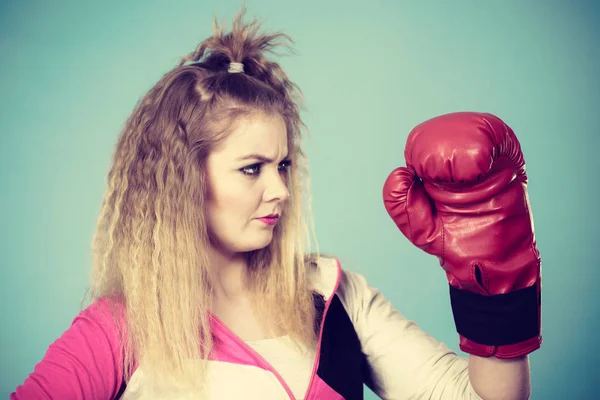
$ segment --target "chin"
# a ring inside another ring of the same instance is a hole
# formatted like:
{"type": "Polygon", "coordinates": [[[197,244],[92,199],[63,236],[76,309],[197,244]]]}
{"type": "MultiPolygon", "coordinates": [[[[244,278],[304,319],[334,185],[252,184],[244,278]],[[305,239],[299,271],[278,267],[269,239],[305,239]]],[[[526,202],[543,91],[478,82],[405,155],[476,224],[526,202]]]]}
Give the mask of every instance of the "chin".
{"type": "Polygon", "coordinates": [[[270,240],[262,243],[258,243],[251,248],[250,251],[259,250],[263,249],[267,247],[271,244],[272,241],[270,240]]]}
{"type": "Polygon", "coordinates": [[[273,233],[266,234],[262,233],[257,235],[256,234],[248,235],[243,234],[235,240],[226,241],[220,243],[224,243],[220,247],[227,249],[227,252],[234,253],[244,253],[262,249],[268,247],[272,243],[273,239],[273,233]]]}
{"type": "Polygon", "coordinates": [[[269,235],[269,237],[262,238],[254,241],[243,246],[245,249],[245,251],[252,251],[259,250],[263,249],[267,247],[271,244],[273,239],[272,235],[269,235]]]}

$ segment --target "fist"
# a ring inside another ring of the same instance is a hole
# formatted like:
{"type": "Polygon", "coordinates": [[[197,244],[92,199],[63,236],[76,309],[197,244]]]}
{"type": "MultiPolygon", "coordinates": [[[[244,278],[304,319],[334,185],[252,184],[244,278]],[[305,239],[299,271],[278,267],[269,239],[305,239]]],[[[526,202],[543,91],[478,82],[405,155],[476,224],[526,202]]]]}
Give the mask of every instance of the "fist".
{"type": "Polygon", "coordinates": [[[395,168],[384,183],[383,194],[385,208],[399,229],[415,246],[437,257],[448,278],[453,315],[460,338],[460,349],[468,353],[485,357],[511,358],[525,355],[541,347],[541,260],[535,241],[533,220],[527,192],[527,178],[524,158],[518,141],[512,129],[496,116],[486,113],[460,112],[438,116],[420,124],[410,132],[404,152],[406,167],[395,168]]]}

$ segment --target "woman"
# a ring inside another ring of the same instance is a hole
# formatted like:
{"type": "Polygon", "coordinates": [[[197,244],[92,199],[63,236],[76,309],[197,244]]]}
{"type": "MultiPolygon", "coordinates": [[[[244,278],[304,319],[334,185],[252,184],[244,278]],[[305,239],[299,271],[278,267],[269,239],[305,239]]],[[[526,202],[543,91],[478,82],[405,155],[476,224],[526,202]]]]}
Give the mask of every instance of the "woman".
{"type": "Polygon", "coordinates": [[[363,383],[385,399],[426,398],[430,399],[527,398],[530,390],[527,355],[506,359],[471,355],[469,361],[459,357],[398,313],[389,302],[359,275],[343,270],[335,259],[316,254],[305,256],[312,232],[305,222],[306,171],[301,144],[303,125],[299,115],[299,92],[277,63],[268,60],[265,54],[288,39],[284,34],[261,35],[258,23],[242,23],[243,12],[235,20],[230,34],[219,29],[154,86],[133,111],[118,142],[94,242],[94,259],[91,304],[76,317],[71,327],[50,346],[46,355],[10,399],[180,399],[195,398],[228,399],[363,399],[363,383]]]}

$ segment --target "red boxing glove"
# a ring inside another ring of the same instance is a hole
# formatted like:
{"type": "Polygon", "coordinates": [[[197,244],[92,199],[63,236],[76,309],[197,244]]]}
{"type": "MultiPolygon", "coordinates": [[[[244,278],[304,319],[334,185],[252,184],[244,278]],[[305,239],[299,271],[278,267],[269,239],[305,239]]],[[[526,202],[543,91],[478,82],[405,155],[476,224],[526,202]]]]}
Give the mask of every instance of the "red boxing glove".
{"type": "Polygon", "coordinates": [[[496,116],[485,113],[459,112],[436,117],[422,123],[412,130],[407,141],[405,151],[406,167],[397,168],[389,176],[384,184],[383,195],[386,210],[404,235],[418,248],[438,257],[449,281],[452,310],[460,340],[460,348],[467,353],[484,357],[515,358],[528,354],[541,347],[541,259],[535,242],[533,220],[527,193],[527,179],[524,160],[519,143],[512,129],[496,116]]]}

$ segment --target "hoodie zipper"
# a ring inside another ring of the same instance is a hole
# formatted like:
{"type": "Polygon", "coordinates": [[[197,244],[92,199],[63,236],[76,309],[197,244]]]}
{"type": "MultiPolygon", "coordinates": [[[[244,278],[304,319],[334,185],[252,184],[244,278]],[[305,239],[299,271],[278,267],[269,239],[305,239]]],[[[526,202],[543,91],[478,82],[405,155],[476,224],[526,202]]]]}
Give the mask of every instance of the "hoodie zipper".
{"type": "Polygon", "coordinates": [[[327,313],[333,297],[337,291],[340,282],[341,276],[341,266],[337,260],[336,261],[337,271],[335,284],[329,298],[325,304],[323,314],[321,320],[317,345],[315,361],[314,363],[310,381],[303,400],[309,400],[309,396],[311,395],[311,391],[314,384],[317,371],[320,360],[320,353],[322,342],[322,337],[326,315],[327,313]]]}
{"type": "Polygon", "coordinates": [[[273,373],[283,387],[290,399],[295,400],[293,393],[287,384],[273,366],[257,352],[250,346],[240,338],[232,331],[221,321],[213,314],[214,321],[218,324],[220,328],[224,330],[227,335],[235,342],[243,348],[249,353],[250,353],[260,366],[268,370],[273,373]]]}

